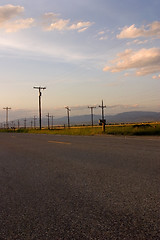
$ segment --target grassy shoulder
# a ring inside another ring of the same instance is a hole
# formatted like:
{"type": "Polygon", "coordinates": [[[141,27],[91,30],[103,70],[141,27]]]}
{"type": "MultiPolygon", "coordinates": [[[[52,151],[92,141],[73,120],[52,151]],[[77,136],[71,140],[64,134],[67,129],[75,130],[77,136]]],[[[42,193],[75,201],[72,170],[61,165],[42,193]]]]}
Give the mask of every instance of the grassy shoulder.
{"type": "Polygon", "coordinates": [[[0,129],[0,132],[10,132],[25,133],[40,134],[44,134],[73,135],[81,135],[88,136],[100,134],[104,134],[123,135],[128,135],[132,136],[137,135],[142,136],[146,135],[147,136],[155,135],[156,136],[160,136],[160,123],[151,123],[147,124],[131,124],[111,125],[106,125],[106,127],[105,132],[102,131],[102,127],[100,126],[96,126],[92,127],[88,126],[75,127],[65,128],[56,128],[48,130],[49,129],[44,129],[40,130],[36,129],[0,129]]]}

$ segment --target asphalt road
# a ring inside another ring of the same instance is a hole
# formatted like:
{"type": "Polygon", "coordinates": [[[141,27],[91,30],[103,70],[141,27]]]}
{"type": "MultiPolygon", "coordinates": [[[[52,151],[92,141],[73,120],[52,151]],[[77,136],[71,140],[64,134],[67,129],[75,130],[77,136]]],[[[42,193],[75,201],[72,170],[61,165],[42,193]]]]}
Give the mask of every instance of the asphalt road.
{"type": "Polygon", "coordinates": [[[99,136],[84,137],[78,136],[64,136],[21,134],[0,133],[0,240],[46,240],[50,239],[57,240],[86,239],[145,240],[160,239],[160,138],[156,137],[129,137],[99,136]]]}

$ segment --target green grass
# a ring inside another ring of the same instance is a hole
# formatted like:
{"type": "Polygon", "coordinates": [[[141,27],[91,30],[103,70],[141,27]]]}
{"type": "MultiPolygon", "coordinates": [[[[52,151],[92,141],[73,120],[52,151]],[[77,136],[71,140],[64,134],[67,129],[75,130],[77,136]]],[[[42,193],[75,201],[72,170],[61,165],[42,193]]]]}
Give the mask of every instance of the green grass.
{"type": "Polygon", "coordinates": [[[137,135],[142,136],[146,135],[147,136],[151,135],[160,136],[160,123],[153,123],[149,124],[134,124],[114,125],[106,125],[106,129],[105,134],[102,130],[102,127],[98,126],[92,127],[87,126],[83,127],[79,127],[63,128],[59,128],[51,130],[44,129],[40,130],[36,129],[16,129],[15,131],[11,129],[0,129],[0,132],[8,132],[27,133],[46,134],[73,135],[84,135],[88,136],[91,135],[104,134],[123,135],[133,135],[131,136],[137,135]]]}

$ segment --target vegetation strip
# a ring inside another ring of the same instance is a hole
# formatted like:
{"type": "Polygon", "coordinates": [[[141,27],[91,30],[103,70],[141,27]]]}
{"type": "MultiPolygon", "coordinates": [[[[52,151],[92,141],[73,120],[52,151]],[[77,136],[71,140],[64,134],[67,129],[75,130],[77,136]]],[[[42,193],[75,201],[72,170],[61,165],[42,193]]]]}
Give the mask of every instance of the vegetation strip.
{"type": "Polygon", "coordinates": [[[72,143],[67,142],[63,142],[55,141],[48,141],[48,143],[54,143],[63,144],[70,145],[72,143]]]}
{"type": "Polygon", "coordinates": [[[126,135],[133,136],[160,136],[160,122],[156,123],[152,123],[130,124],[122,124],[106,125],[105,132],[102,131],[102,127],[100,126],[92,126],[94,127],[88,126],[75,126],[68,128],[58,127],[54,127],[54,129],[45,129],[43,128],[42,130],[30,128],[23,129],[25,128],[15,129],[0,129],[0,132],[9,132],[22,133],[43,134],[64,135],[82,135],[87,136],[107,134],[118,135],[123,135],[128,136],[126,135]]]}

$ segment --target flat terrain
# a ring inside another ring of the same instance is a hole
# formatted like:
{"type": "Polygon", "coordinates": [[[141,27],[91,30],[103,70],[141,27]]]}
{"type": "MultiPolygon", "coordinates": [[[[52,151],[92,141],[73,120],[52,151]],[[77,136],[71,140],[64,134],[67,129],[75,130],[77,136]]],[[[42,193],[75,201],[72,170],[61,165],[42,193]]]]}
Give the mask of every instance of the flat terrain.
{"type": "Polygon", "coordinates": [[[145,240],[160,239],[160,137],[126,137],[104,136],[92,136],[88,137],[76,136],[66,136],[2,133],[0,133],[0,239],[5,240],[37,240],[86,239],[145,240]]]}

